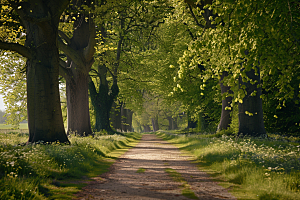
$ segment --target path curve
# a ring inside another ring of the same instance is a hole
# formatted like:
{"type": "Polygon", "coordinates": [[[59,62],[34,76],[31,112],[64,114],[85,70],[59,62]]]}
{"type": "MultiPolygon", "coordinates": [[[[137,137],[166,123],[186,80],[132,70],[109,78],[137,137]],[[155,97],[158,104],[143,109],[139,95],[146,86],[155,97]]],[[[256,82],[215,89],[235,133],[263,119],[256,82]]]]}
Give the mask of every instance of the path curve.
{"type": "Polygon", "coordinates": [[[198,170],[195,164],[192,164],[189,157],[183,155],[176,147],[152,134],[145,134],[137,145],[126,153],[111,166],[109,173],[102,176],[102,180],[97,179],[87,186],[82,189],[84,190],[76,195],[79,199],[86,200],[84,199],[112,200],[110,199],[143,200],[166,199],[179,200],[190,199],[182,195],[182,183],[176,182],[172,180],[165,171],[166,168],[170,168],[176,170],[185,180],[189,184],[191,189],[199,199],[204,200],[237,199],[227,192],[227,190],[213,182],[206,173],[198,170]],[[136,173],[141,168],[145,169],[145,173],[136,173]]]}

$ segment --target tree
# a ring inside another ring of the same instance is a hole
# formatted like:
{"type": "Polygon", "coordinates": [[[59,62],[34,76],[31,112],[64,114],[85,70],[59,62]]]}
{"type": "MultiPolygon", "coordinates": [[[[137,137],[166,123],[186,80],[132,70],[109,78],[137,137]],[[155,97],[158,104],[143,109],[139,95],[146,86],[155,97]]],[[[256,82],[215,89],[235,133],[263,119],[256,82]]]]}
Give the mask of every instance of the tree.
{"type": "MultiPolygon", "coordinates": [[[[81,7],[85,5],[78,1],[77,4],[73,4],[72,9],[82,13],[77,16],[67,15],[71,18],[75,18],[73,25],[73,31],[71,39],[63,31],[59,30],[60,39],[58,42],[60,48],[67,56],[67,61],[60,60],[60,75],[65,78],[66,82],[67,110],[67,126],[68,132],[75,132],[80,135],[88,135],[92,133],[90,122],[89,103],[88,88],[89,76],[89,72],[94,61],[93,54],[94,56],[96,41],[96,34],[95,25],[92,18],[92,14],[88,14],[81,7]]],[[[90,1],[84,6],[91,6],[90,1]]],[[[67,26],[62,29],[70,28],[67,26]]]]}
{"type": "MultiPolygon", "coordinates": [[[[90,93],[96,116],[96,125],[95,127],[98,131],[103,129],[111,131],[109,120],[109,113],[110,113],[113,101],[119,95],[119,79],[123,79],[131,78],[131,73],[128,72],[134,67],[133,64],[135,59],[133,55],[138,54],[143,47],[144,42],[154,28],[159,25],[159,20],[163,12],[163,7],[156,6],[165,3],[163,2],[154,3],[143,1],[124,1],[116,3],[110,1],[108,11],[104,19],[100,20],[99,27],[101,27],[101,39],[102,45],[98,47],[97,66],[96,68],[92,70],[92,76],[97,76],[99,81],[97,85],[94,81],[90,82],[90,93]]],[[[128,117],[129,120],[131,114],[128,117]]]]}
{"type": "MultiPolygon", "coordinates": [[[[27,102],[28,118],[29,136],[28,143],[41,141],[46,142],[69,142],[64,130],[59,97],[58,77],[59,69],[59,61],[57,44],[58,34],[58,25],[61,14],[69,3],[69,0],[52,1],[46,2],[39,0],[30,0],[26,2],[9,0],[3,1],[5,8],[1,11],[8,15],[6,19],[14,15],[13,19],[19,18],[22,25],[26,31],[26,38],[25,45],[11,42],[1,37],[0,48],[6,50],[14,51],[27,58],[26,66],[27,88],[27,102]]],[[[2,23],[2,26],[7,27],[8,25],[2,23]]]]}
{"type": "MultiPolygon", "coordinates": [[[[298,61],[299,50],[297,45],[298,41],[296,35],[295,28],[299,22],[297,21],[299,3],[295,1],[261,1],[257,2],[240,0],[235,2],[226,0],[222,1],[199,2],[196,4],[191,1],[186,1],[192,8],[194,15],[192,13],[187,19],[193,19],[194,24],[189,24],[190,28],[196,25],[199,27],[196,40],[190,43],[189,49],[183,56],[181,60],[186,60],[185,57],[190,58],[187,63],[195,63],[202,64],[206,69],[202,77],[204,82],[208,79],[221,76],[223,72],[227,72],[228,76],[223,78],[222,84],[230,87],[234,92],[235,97],[234,102],[240,102],[239,111],[240,118],[239,123],[239,133],[256,136],[265,134],[263,122],[262,107],[260,96],[261,92],[260,73],[265,70],[272,71],[278,66],[285,68],[288,66],[295,66],[298,61]],[[213,13],[208,16],[209,12],[213,13]]],[[[288,76],[285,72],[290,73],[283,69],[283,76],[288,76]]]]}

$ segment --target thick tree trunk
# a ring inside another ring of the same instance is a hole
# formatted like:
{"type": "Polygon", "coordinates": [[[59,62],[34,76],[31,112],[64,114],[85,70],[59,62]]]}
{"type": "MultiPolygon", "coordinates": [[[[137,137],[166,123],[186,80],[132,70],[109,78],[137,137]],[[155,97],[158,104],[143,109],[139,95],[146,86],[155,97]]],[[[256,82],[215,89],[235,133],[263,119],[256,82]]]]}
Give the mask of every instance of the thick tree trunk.
{"type": "Polygon", "coordinates": [[[30,22],[26,22],[26,46],[34,50],[35,54],[34,58],[27,61],[27,103],[28,113],[29,143],[41,141],[46,142],[53,142],[58,141],[64,143],[68,143],[69,141],[65,133],[60,102],[58,77],[59,71],[59,59],[57,46],[58,30],[58,20],[56,21],[52,19],[43,22],[38,25],[30,22]]]}
{"type": "Polygon", "coordinates": [[[74,132],[81,136],[88,135],[92,133],[90,121],[89,106],[88,87],[89,76],[89,72],[93,63],[94,43],[95,37],[94,39],[95,32],[93,23],[88,21],[87,23],[85,20],[85,16],[83,15],[74,22],[74,28],[73,37],[69,40],[65,34],[60,32],[61,37],[69,42],[68,46],[64,44],[60,40],[60,47],[68,56],[68,62],[63,64],[67,66],[62,66],[64,69],[62,76],[66,79],[67,111],[68,123],[68,133],[74,132]],[[89,51],[91,53],[86,53],[89,51]]]}
{"type": "Polygon", "coordinates": [[[67,106],[68,126],[68,132],[74,132],[80,136],[84,136],[88,135],[92,133],[90,122],[89,106],[88,87],[88,78],[86,74],[80,73],[75,77],[73,76],[72,80],[67,80],[66,83],[67,106]]]}
{"type": "MultiPolygon", "coordinates": [[[[222,107],[221,118],[218,127],[218,131],[225,129],[223,130],[225,130],[230,126],[231,120],[231,113],[232,109],[231,105],[233,96],[228,96],[224,98],[226,99],[222,99],[222,107]]],[[[219,81],[220,83],[222,97],[224,93],[232,94],[232,91],[231,91],[229,86],[225,86],[222,81],[223,81],[224,77],[228,76],[228,72],[226,72],[224,71],[221,76],[219,81]]]]}
{"type": "Polygon", "coordinates": [[[247,76],[254,81],[257,83],[253,84],[252,85],[249,81],[247,82],[243,82],[240,77],[240,85],[245,85],[246,87],[246,95],[243,100],[243,104],[239,103],[239,135],[261,136],[262,135],[266,134],[263,118],[262,99],[260,98],[261,94],[261,87],[257,86],[260,85],[260,74],[258,66],[256,75],[254,69],[250,70],[252,71],[246,72],[247,76]],[[256,93],[256,95],[253,94],[256,93]]]}

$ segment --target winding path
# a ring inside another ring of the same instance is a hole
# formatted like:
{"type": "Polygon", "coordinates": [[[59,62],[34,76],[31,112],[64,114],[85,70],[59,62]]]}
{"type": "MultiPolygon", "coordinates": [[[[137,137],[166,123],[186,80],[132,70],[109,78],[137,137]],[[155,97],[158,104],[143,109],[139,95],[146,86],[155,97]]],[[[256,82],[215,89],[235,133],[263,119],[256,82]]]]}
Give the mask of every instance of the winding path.
{"type": "Polygon", "coordinates": [[[206,173],[198,170],[195,164],[192,164],[189,157],[185,156],[174,146],[169,143],[158,138],[152,134],[145,134],[138,145],[127,152],[112,165],[110,172],[103,176],[101,180],[94,181],[83,189],[84,190],[76,195],[80,199],[98,199],[109,200],[114,199],[139,200],[170,199],[175,200],[180,199],[190,199],[182,195],[182,183],[174,181],[165,170],[170,168],[181,174],[182,177],[189,187],[199,199],[204,200],[237,199],[216,183],[212,181],[206,173]],[[145,172],[136,173],[139,169],[145,172]]]}

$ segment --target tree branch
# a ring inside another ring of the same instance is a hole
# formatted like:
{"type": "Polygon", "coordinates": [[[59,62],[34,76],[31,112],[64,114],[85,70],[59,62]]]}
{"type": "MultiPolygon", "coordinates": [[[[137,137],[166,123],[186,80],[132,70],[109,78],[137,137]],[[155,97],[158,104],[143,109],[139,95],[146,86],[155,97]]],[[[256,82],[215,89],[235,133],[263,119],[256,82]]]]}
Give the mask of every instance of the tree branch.
{"type": "Polygon", "coordinates": [[[87,61],[91,59],[92,59],[93,56],[95,52],[96,38],[95,40],[96,36],[96,34],[95,25],[91,18],[90,21],[91,19],[91,21],[89,25],[89,41],[88,45],[85,49],[83,53],[84,57],[87,61]]]}
{"type": "Polygon", "coordinates": [[[61,59],[59,59],[59,75],[66,79],[68,78],[69,71],[66,67],[66,65],[65,61],[64,61],[61,59]]]}
{"type": "Polygon", "coordinates": [[[30,49],[24,46],[17,43],[12,43],[4,42],[0,41],[0,49],[8,50],[16,52],[25,57],[29,59],[31,59],[33,56],[33,51],[30,49]]]}
{"type": "Polygon", "coordinates": [[[205,26],[199,23],[192,9],[192,6],[190,5],[191,4],[186,1],[187,4],[189,8],[191,14],[194,19],[195,23],[196,21],[197,26],[198,26],[204,29],[205,27],[205,26]]]}
{"type": "Polygon", "coordinates": [[[71,60],[79,66],[85,66],[84,63],[84,59],[82,57],[81,53],[75,50],[69,46],[65,44],[60,40],[58,40],[58,45],[61,50],[70,57],[71,60]]]}
{"type": "Polygon", "coordinates": [[[71,42],[70,39],[63,31],[59,30],[58,31],[58,35],[59,33],[60,37],[66,41],[67,45],[70,45],[71,42]]]}
{"type": "Polygon", "coordinates": [[[95,85],[91,78],[89,76],[89,87],[90,95],[93,106],[95,106],[96,101],[97,103],[97,98],[98,94],[96,90],[95,85]]]}

